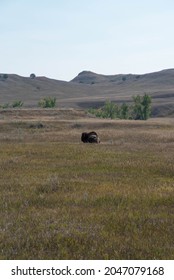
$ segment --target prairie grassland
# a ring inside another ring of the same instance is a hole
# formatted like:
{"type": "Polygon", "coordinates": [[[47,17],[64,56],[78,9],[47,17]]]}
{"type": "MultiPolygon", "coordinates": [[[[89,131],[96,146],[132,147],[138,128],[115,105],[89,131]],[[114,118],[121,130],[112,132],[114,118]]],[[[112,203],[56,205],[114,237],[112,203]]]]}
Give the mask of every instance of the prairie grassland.
{"type": "Polygon", "coordinates": [[[0,191],[1,195],[0,206],[1,213],[0,238],[0,259],[174,259],[174,119],[153,119],[146,121],[99,120],[95,118],[86,117],[84,112],[40,110],[31,111],[25,110],[14,111],[0,112],[0,191]],[[80,142],[81,131],[96,130],[101,138],[101,144],[84,144],[80,142]]]}

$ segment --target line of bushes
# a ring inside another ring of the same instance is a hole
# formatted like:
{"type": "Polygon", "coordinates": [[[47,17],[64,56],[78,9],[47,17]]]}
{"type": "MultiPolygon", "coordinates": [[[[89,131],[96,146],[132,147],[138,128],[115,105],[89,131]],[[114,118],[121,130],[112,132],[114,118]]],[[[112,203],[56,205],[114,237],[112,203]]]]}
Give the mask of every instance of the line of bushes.
{"type": "Polygon", "coordinates": [[[97,109],[91,108],[87,111],[90,113],[96,116],[95,117],[117,119],[115,118],[124,119],[145,120],[147,120],[151,115],[151,98],[148,94],[144,94],[144,96],[142,96],[138,95],[133,97],[133,105],[130,105],[126,103],[124,103],[121,105],[119,105],[113,102],[109,101],[105,102],[104,106],[97,109]]]}
{"type": "MultiPolygon", "coordinates": [[[[42,98],[38,103],[38,106],[42,108],[54,108],[56,105],[56,98],[54,97],[44,97],[46,98],[42,98]]],[[[4,109],[11,108],[20,108],[22,107],[24,103],[20,100],[16,100],[18,101],[14,101],[11,105],[10,103],[6,103],[2,105],[0,105],[0,108],[4,109]]]]}
{"type": "Polygon", "coordinates": [[[11,108],[21,108],[23,106],[23,102],[19,100],[16,101],[14,101],[11,105],[10,103],[6,103],[2,105],[0,105],[0,108],[4,109],[11,108]]]}
{"type": "MultiPolygon", "coordinates": [[[[91,108],[87,112],[91,113],[96,116],[102,118],[106,118],[117,119],[115,118],[124,119],[146,120],[150,117],[151,113],[151,98],[149,95],[145,94],[142,96],[138,95],[133,97],[133,105],[130,105],[126,103],[124,103],[121,105],[116,104],[110,101],[107,101],[103,107],[97,109],[91,108]]],[[[54,108],[56,105],[56,98],[54,97],[44,97],[46,98],[42,98],[38,103],[38,106],[42,108],[54,108]]],[[[15,101],[11,104],[7,103],[1,106],[0,107],[4,109],[9,108],[20,108],[23,106],[23,102],[19,100],[15,101]]]]}

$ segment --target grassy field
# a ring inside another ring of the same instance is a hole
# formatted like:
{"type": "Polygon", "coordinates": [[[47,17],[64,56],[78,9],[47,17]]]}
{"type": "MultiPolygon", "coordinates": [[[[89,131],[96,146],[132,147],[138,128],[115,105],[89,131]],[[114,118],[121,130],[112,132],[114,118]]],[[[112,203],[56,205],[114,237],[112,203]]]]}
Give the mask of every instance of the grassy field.
{"type": "Polygon", "coordinates": [[[0,209],[1,213],[0,222],[0,259],[142,259],[174,259],[174,119],[151,119],[147,121],[100,120],[86,116],[83,111],[65,110],[8,110],[0,112],[0,209]],[[101,144],[84,144],[80,142],[81,132],[94,130],[100,135],[101,144]]]}

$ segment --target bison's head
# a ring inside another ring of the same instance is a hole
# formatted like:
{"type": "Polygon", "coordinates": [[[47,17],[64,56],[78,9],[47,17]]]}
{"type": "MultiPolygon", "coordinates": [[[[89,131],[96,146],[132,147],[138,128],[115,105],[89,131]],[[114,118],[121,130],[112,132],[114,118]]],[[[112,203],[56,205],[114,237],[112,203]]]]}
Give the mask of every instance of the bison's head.
{"type": "Polygon", "coordinates": [[[81,136],[81,141],[85,143],[89,142],[88,141],[88,133],[84,132],[83,132],[81,136]]]}

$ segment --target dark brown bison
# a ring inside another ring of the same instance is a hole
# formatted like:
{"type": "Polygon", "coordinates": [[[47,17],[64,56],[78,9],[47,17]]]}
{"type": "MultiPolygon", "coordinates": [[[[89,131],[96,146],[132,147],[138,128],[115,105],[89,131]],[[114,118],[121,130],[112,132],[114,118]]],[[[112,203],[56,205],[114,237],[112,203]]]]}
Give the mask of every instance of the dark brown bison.
{"type": "Polygon", "coordinates": [[[81,136],[81,141],[84,143],[100,143],[100,141],[99,137],[96,132],[93,131],[88,133],[87,132],[83,132],[81,136]]]}

